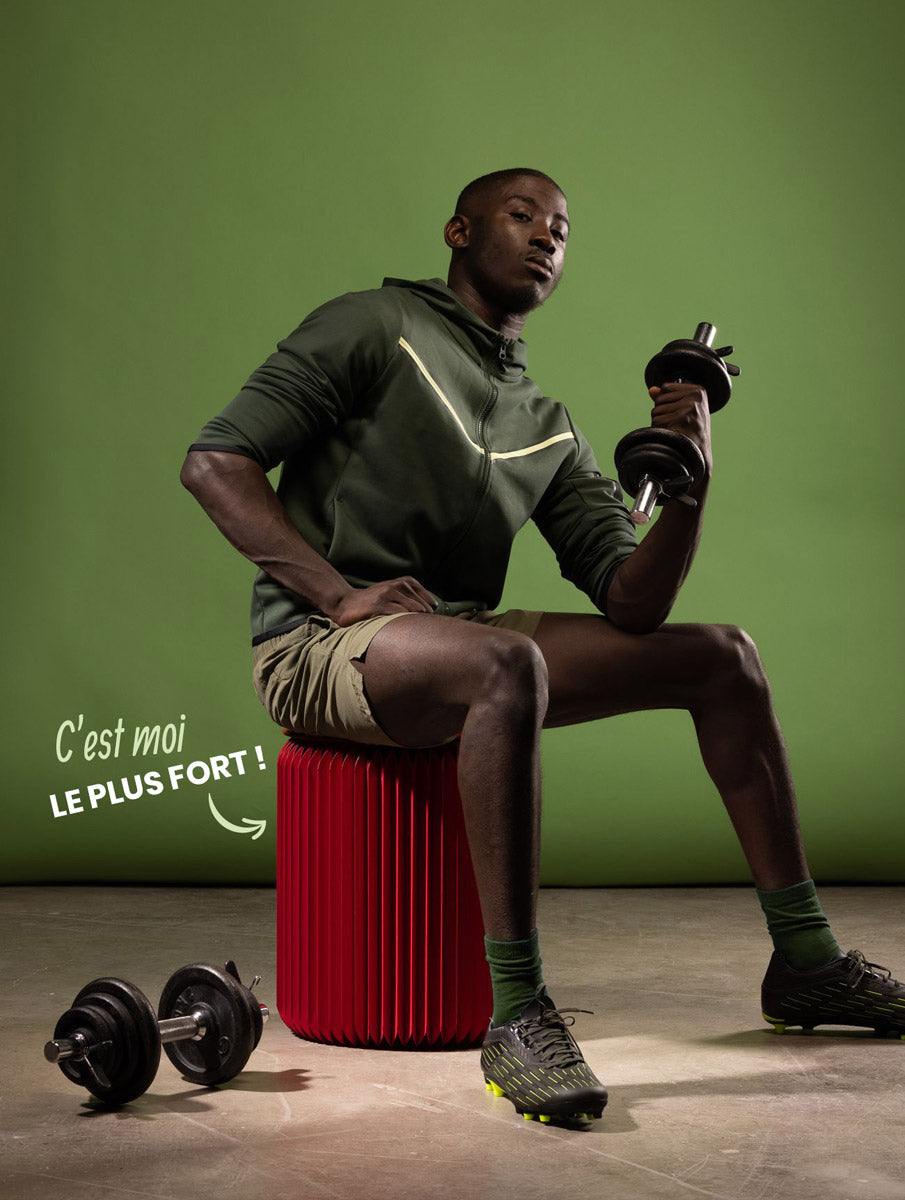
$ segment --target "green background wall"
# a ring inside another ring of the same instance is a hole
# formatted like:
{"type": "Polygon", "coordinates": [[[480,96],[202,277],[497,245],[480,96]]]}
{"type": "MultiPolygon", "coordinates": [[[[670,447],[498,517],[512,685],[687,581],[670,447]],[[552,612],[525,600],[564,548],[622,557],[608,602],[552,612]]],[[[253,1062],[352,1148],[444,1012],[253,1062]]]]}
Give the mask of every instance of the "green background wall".
{"type": "MultiPolygon", "coordinates": [[[[446,273],[441,228],[464,181],[499,166],[534,165],[556,176],[568,194],[574,229],[564,284],[526,328],[532,376],[571,409],[609,470],[613,444],[649,412],[640,372],[654,350],[711,319],[744,371],[731,405],[714,420],[716,470],[703,547],[674,617],[741,623],[758,640],[787,735],[815,874],[822,879],[903,881],[903,867],[901,386],[897,353],[902,319],[901,4],[819,2],[474,3],[219,3],[21,0],[6,7],[3,72],[8,246],[4,268],[4,655],[2,879],[12,881],[268,881],[273,879],[275,760],[282,739],[250,691],[247,613],[252,569],[225,544],[176,479],[186,445],[302,316],[335,293],[377,285],[385,274],[419,277],[446,273]],[[89,808],[87,787],[166,768],[233,754],[231,778],[89,808]],[[132,755],[135,727],[172,724],[182,749],[132,755]],[[122,726],[118,757],[85,759],[84,734],[122,726]],[[231,833],[212,818],[207,791],[226,820],[267,819],[263,837],[231,833]],[[85,811],[53,816],[68,792],[77,792],[85,811]],[[58,761],[57,731],[83,715],[81,741],[65,729],[58,761]]],[[[748,875],[683,713],[647,714],[545,735],[545,883],[744,881],[748,875]]],[[[588,610],[532,527],[519,537],[504,604],[588,610]]]]}

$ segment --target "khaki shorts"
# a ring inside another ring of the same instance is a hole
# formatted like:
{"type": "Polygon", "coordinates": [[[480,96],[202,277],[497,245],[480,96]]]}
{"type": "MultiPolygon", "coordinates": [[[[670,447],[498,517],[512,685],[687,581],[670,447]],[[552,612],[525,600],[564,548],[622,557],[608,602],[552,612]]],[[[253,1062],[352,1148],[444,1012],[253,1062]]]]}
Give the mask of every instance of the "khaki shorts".
{"type": "MultiPolygon", "coordinates": [[[[389,621],[411,614],[399,613],[373,617],[344,628],[322,615],[314,613],[301,625],[253,647],[255,692],[274,721],[287,730],[312,736],[340,738],[370,744],[396,746],[377,723],[371,711],[359,670],[353,664],[353,660],[363,658],[374,635],[389,621]]],[[[512,609],[501,613],[482,611],[465,613],[447,619],[468,619],[480,624],[511,629],[533,638],[543,612],[512,609]]]]}

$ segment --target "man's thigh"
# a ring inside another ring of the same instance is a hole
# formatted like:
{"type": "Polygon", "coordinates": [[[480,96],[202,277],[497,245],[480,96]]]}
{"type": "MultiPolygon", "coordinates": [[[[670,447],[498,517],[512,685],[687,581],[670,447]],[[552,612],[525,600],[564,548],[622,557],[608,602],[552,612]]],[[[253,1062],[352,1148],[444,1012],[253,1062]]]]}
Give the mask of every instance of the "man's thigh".
{"type": "MultiPolygon", "coordinates": [[[[451,740],[460,732],[471,704],[481,692],[494,663],[514,651],[516,656],[540,663],[533,639],[518,630],[488,619],[474,620],[420,613],[404,614],[381,628],[372,639],[366,653],[353,665],[360,669],[371,710],[382,729],[398,744],[409,746],[429,746],[451,740]]],[[[535,620],[512,624],[534,627],[535,620]]]]}
{"type": "Polygon", "coordinates": [[[286,730],[314,737],[338,738],[371,744],[394,744],[375,721],[365,694],[361,673],[354,668],[355,659],[366,654],[370,642],[378,630],[405,614],[373,617],[342,628],[322,614],[312,614],[305,622],[256,646],[253,651],[254,668],[253,681],[256,693],[273,720],[286,730]]]}
{"type": "Polygon", "coordinates": [[[540,655],[530,637],[542,614],[513,609],[502,613],[471,613],[452,617],[421,613],[403,613],[374,617],[344,628],[318,613],[299,626],[254,647],[254,687],[274,721],[291,732],[377,744],[411,746],[437,745],[455,738],[461,730],[467,711],[500,651],[520,647],[540,664],[540,655]]]}
{"type": "Polygon", "coordinates": [[[719,627],[694,624],[666,624],[654,632],[641,635],[622,632],[601,615],[544,612],[533,636],[546,661],[549,680],[549,703],[544,727],[555,727],[631,712],[663,708],[688,708],[693,703],[700,680],[715,667],[719,646],[714,633],[719,627]]]}

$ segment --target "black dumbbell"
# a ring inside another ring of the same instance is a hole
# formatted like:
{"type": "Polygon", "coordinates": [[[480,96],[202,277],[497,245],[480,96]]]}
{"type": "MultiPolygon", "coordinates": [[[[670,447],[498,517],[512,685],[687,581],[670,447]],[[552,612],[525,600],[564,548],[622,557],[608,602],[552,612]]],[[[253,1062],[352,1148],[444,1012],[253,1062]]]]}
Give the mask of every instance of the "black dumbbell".
{"type": "Polygon", "coordinates": [[[222,1083],[239,1074],[259,1041],[270,1010],[256,1000],[251,991],[260,978],[256,976],[249,988],[242,984],[234,962],[228,961],[223,969],[205,964],[192,964],[179,969],[165,985],[157,1016],[146,996],[132,984],[116,978],[100,978],[84,986],[57,1022],[53,1039],[44,1046],[45,1058],[58,1064],[66,1077],[109,1106],[130,1102],[145,1092],[157,1074],[162,1046],[172,1063],[188,1080],[207,1085],[222,1083]]]}
{"type": "MultiPolygon", "coordinates": [[[[635,430],[621,439],[616,448],[614,458],[619,480],[623,490],[636,499],[631,518],[635,524],[647,524],[656,505],[671,497],[694,508],[696,502],[688,493],[703,477],[705,465],[701,451],[691,439],[674,431],[649,427],[635,430]]],[[[723,361],[734,349],[730,346],[712,350],[716,327],[708,323],[700,323],[692,339],[681,339],[669,342],[645,367],[645,382],[648,387],[660,387],[669,382],[691,382],[706,389],[711,414],[725,406],[731,395],[731,377],[740,374],[738,366],[723,361]]]]}

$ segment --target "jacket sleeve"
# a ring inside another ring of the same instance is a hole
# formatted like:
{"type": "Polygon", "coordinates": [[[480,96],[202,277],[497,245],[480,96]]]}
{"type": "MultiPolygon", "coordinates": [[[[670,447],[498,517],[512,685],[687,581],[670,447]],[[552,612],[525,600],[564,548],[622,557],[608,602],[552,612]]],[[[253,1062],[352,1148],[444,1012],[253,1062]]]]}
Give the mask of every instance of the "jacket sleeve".
{"type": "Polygon", "coordinates": [[[401,322],[385,298],[374,292],[348,293],[316,309],[287,337],[279,343],[276,351],[253,373],[237,396],[224,410],[205,425],[189,449],[196,450],[229,450],[254,459],[268,471],[314,436],[330,431],[352,414],[356,398],[364,394],[385,370],[401,330],[401,322]]]}
{"type": "Polygon", "coordinates": [[[606,594],[614,572],[621,562],[632,554],[637,545],[636,532],[623,501],[621,488],[615,481],[603,477],[588,442],[573,424],[575,439],[571,453],[549,485],[532,515],[539,530],[555,552],[562,576],[585,592],[600,612],[605,614],[606,594]]]}

